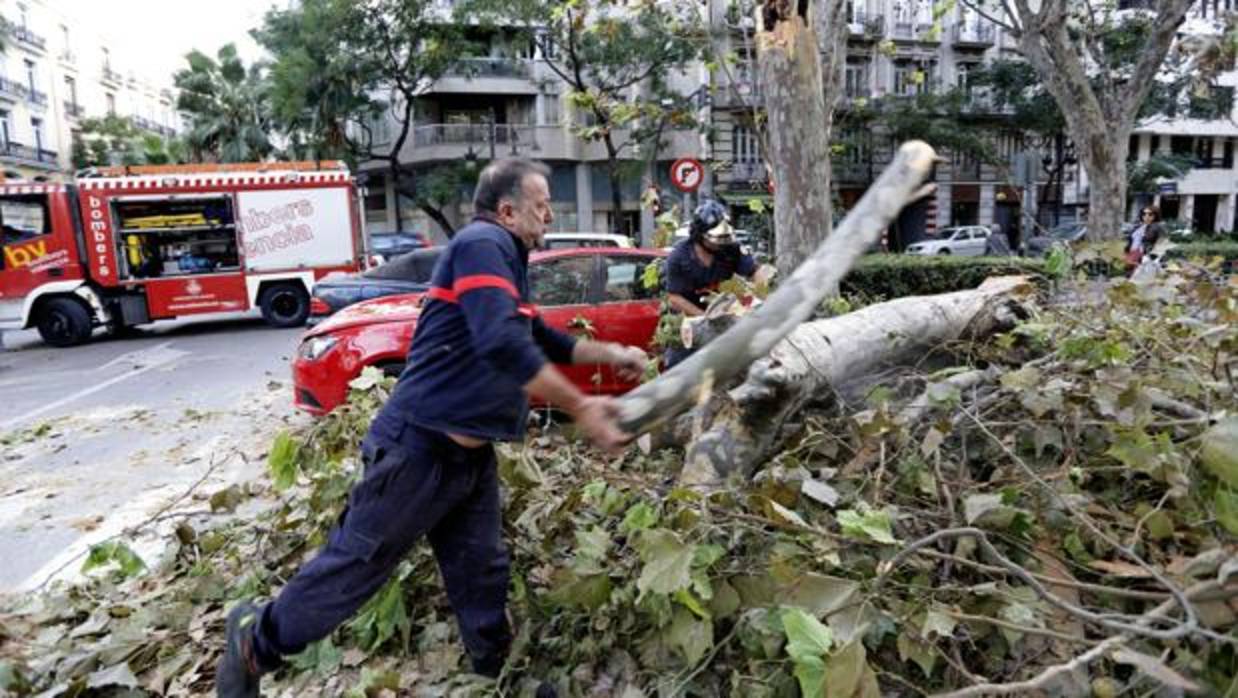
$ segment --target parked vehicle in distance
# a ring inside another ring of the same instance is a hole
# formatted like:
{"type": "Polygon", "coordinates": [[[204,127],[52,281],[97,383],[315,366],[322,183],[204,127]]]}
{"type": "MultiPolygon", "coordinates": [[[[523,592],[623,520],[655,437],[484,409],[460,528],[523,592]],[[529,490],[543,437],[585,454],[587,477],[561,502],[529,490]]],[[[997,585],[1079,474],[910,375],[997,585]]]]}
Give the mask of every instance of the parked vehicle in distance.
{"type": "Polygon", "coordinates": [[[308,325],[315,325],[343,308],[366,300],[395,295],[427,291],[434,267],[444,248],[433,247],[413,251],[399,256],[386,263],[359,274],[336,273],[327,276],[313,286],[308,325]]]}
{"type": "MultiPolygon", "coordinates": [[[[633,345],[649,350],[659,318],[660,289],[644,286],[645,267],[659,263],[666,255],[659,250],[607,248],[534,252],[529,263],[530,296],[548,325],[570,333],[588,332],[594,339],[633,345]]],[[[320,416],[346,401],[349,383],[369,365],[395,376],[403,369],[425,293],[411,293],[355,303],[306,332],[293,361],[294,399],[296,407],[320,416]]],[[[619,379],[609,368],[592,365],[559,367],[581,390],[591,394],[619,394],[636,385],[619,379]]]]}
{"type": "Polygon", "coordinates": [[[550,233],[545,236],[544,249],[549,250],[556,250],[576,248],[592,248],[596,247],[629,248],[634,247],[631,239],[623,235],[573,232],[565,233],[550,233]]]}
{"type": "Polygon", "coordinates": [[[987,238],[991,234],[988,227],[976,225],[947,228],[941,229],[938,239],[924,240],[907,245],[906,254],[929,255],[981,256],[986,252],[987,238]]]}
{"type": "Polygon", "coordinates": [[[397,256],[419,249],[430,247],[428,242],[422,234],[414,232],[372,232],[368,235],[370,243],[369,250],[371,254],[380,256],[385,260],[389,260],[397,256]]]}

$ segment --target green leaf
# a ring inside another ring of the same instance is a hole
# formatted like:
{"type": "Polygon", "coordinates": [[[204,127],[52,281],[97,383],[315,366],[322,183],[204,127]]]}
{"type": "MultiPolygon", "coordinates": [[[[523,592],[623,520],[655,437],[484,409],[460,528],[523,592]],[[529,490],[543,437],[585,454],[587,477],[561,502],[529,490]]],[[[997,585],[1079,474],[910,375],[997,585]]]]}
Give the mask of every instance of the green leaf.
{"type": "Polygon", "coordinates": [[[667,631],[666,637],[670,645],[680,652],[689,665],[696,665],[714,645],[712,621],[707,618],[701,618],[681,608],[676,610],[674,617],[667,631]]]}
{"type": "Polygon", "coordinates": [[[780,616],[788,642],[786,649],[789,656],[796,662],[804,661],[809,658],[822,658],[829,652],[833,641],[832,631],[815,617],[799,608],[791,607],[782,609],[780,616]]]}
{"type": "Polygon", "coordinates": [[[119,577],[125,579],[135,576],[145,570],[146,566],[142,559],[123,541],[113,540],[97,544],[91,547],[87,558],[80,569],[83,574],[98,568],[106,567],[112,563],[116,564],[119,577]]]}
{"type": "Polygon", "coordinates": [[[905,630],[897,637],[897,647],[900,659],[904,662],[910,660],[920,667],[926,678],[931,677],[937,662],[937,651],[934,646],[905,630]]]}
{"type": "Polygon", "coordinates": [[[1008,528],[1022,511],[1016,507],[1008,506],[1004,501],[1004,497],[1000,494],[978,494],[966,496],[963,501],[965,518],[967,523],[989,528],[1003,529],[1008,528]]]}
{"type": "Polygon", "coordinates": [[[1214,496],[1215,515],[1218,522],[1232,535],[1238,535],[1238,492],[1225,487],[1218,487],[1214,496]]]}
{"type": "Polygon", "coordinates": [[[641,533],[637,546],[644,565],[636,585],[642,597],[647,593],[671,594],[692,584],[691,572],[692,563],[695,552],[692,546],[683,543],[674,532],[664,529],[649,529],[641,533]]]}
{"type": "Polygon", "coordinates": [[[297,464],[296,457],[298,448],[296,443],[288,431],[282,431],[274,438],[268,457],[268,468],[276,490],[282,491],[294,484],[297,474],[297,464]]]}
{"type": "Polygon", "coordinates": [[[831,655],[825,662],[825,698],[877,698],[880,694],[874,675],[866,660],[866,651],[861,638],[855,638],[831,655]]]}
{"type": "Polygon", "coordinates": [[[1232,488],[1238,488],[1238,417],[1228,417],[1205,431],[1201,438],[1200,461],[1209,472],[1232,488]]]}
{"type": "Polygon", "coordinates": [[[658,521],[658,515],[655,509],[646,502],[640,501],[629,508],[621,525],[621,530],[628,533],[648,529],[655,525],[658,521]]]}
{"type": "Polygon", "coordinates": [[[921,631],[921,637],[927,640],[934,636],[945,638],[951,637],[957,625],[957,621],[951,616],[941,611],[934,610],[930,610],[926,615],[921,631]]]}
{"type": "Polygon", "coordinates": [[[847,510],[838,511],[837,518],[844,534],[862,540],[866,539],[885,544],[895,544],[899,541],[893,536],[889,514],[885,511],[869,510],[862,513],[855,510],[847,510]]]}

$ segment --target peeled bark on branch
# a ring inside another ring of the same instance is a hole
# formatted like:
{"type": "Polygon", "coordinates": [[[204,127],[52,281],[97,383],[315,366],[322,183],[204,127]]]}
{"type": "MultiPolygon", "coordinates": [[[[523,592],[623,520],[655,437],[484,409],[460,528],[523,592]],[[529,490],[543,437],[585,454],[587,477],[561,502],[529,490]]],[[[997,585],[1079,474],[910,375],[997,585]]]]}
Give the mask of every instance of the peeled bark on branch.
{"type": "Polygon", "coordinates": [[[768,355],[752,364],[743,383],[711,401],[695,438],[688,446],[681,482],[698,485],[714,483],[736,472],[746,476],[777,452],[784,426],[809,400],[883,368],[908,361],[941,344],[973,336],[983,336],[1012,325],[1022,311],[1018,303],[1033,292],[1031,284],[1020,276],[989,279],[978,289],[934,296],[904,298],[871,306],[846,315],[803,324],[781,341],[768,355]]]}
{"type": "Polygon", "coordinates": [[[829,238],[753,313],[743,318],[730,330],[655,380],[645,384],[620,399],[621,427],[629,433],[640,434],[690,408],[699,399],[701,388],[724,383],[740,374],[755,360],[766,355],[780,340],[810,317],[822,299],[836,290],[839,282],[863,253],[891,223],[906,204],[924,194],[922,185],[937,158],[932,148],[923,142],[914,141],[903,145],[894,161],[829,238]]]}

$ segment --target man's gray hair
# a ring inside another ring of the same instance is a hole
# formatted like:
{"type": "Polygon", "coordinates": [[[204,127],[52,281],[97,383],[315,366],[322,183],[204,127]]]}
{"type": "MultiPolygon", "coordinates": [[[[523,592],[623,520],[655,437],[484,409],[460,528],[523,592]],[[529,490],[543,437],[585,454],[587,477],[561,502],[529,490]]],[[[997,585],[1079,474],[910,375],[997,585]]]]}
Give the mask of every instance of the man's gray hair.
{"type": "Polygon", "coordinates": [[[523,182],[528,175],[539,175],[549,180],[551,169],[541,162],[521,158],[505,158],[494,161],[484,168],[479,176],[473,199],[475,214],[497,214],[500,201],[505,198],[513,202],[519,202],[523,195],[523,182]]]}

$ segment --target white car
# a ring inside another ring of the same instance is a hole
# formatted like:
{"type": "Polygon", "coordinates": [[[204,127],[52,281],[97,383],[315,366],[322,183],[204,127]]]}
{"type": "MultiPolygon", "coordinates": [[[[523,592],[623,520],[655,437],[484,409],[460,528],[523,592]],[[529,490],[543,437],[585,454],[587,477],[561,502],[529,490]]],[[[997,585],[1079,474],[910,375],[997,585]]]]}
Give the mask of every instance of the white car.
{"type": "Polygon", "coordinates": [[[544,250],[554,250],[574,248],[585,248],[606,247],[629,248],[635,247],[630,239],[625,235],[571,232],[567,233],[549,233],[545,235],[544,250]]]}
{"type": "Polygon", "coordinates": [[[984,226],[961,226],[963,227],[945,228],[940,231],[938,239],[919,241],[908,246],[905,251],[909,254],[924,255],[940,255],[981,256],[985,254],[990,230],[984,226]]]}

